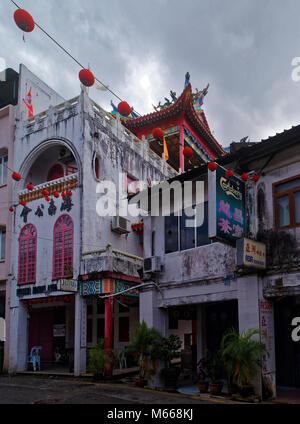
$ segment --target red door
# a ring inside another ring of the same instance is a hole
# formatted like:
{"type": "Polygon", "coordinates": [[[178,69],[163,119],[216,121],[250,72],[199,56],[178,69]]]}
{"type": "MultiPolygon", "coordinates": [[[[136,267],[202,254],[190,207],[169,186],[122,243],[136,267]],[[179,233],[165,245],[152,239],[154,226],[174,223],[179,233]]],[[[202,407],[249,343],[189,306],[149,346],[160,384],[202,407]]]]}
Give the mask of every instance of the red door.
{"type": "Polygon", "coordinates": [[[41,357],[41,361],[53,361],[53,332],[54,312],[45,310],[45,311],[40,310],[38,311],[32,311],[30,320],[29,325],[29,338],[28,349],[30,354],[32,346],[42,346],[41,357]]]}

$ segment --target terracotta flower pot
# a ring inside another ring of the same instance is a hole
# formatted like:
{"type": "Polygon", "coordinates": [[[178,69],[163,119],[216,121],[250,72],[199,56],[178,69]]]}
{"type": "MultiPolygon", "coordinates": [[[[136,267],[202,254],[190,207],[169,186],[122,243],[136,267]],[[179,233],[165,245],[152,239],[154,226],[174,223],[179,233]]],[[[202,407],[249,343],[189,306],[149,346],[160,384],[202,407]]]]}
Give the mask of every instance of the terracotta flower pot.
{"type": "Polygon", "coordinates": [[[245,385],[243,386],[238,386],[238,391],[242,397],[249,397],[254,395],[255,394],[254,387],[251,385],[245,385]]]}
{"type": "Polygon", "coordinates": [[[238,388],[237,387],[235,384],[228,384],[227,387],[228,394],[231,395],[237,393],[238,388]]]}
{"type": "Polygon", "coordinates": [[[222,392],[223,384],[222,382],[218,382],[214,383],[210,383],[210,393],[214,395],[218,395],[222,392]]]}
{"type": "Polygon", "coordinates": [[[204,381],[199,381],[198,384],[198,386],[200,393],[207,393],[208,391],[208,389],[209,383],[204,381]]]}
{"type": "Polygon", "coordinates": [[[138,387],[142,388],[147,384],[147,380],[145,380],[139,377],[137,377],[136,379],[135,377],[134,383],[135,381],[135,386],[138,387]]]}

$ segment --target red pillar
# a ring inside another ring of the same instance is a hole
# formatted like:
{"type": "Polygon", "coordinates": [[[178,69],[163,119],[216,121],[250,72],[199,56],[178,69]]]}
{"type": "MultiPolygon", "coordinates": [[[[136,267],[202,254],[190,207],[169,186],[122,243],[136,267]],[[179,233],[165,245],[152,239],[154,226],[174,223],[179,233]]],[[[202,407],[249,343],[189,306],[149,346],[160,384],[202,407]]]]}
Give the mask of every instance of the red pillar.
{"type": "Polygon", "coordinates": [[[184,172],[184,157],[183,153],[184,147],[184,129],[183,125],[180,125],[180,129],[179,144],[179,167],[181,170],[181,172],[184,172]]]}
{"type": "MultiPolygon", "coordinates": [[[[106,353],[110,353],[113,347],[113,298],[110,297],[105,299],[105,349],[106,353]]],[[[112,375],[112,371],[110,366],[105,367],[105,375],[112,375]]]]}

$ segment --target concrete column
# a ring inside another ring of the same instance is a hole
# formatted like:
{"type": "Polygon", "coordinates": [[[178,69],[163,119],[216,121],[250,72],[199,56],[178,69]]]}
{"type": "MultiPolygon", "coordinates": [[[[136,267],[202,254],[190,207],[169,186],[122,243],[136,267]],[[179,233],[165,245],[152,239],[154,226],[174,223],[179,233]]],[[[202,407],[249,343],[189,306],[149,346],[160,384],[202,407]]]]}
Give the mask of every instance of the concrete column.
{"type": "Polygon", "coordinates": [[[10,321],[10,286],[11,282],[9,278],[6,282],[6,288],[5,309],[5,318],[6,336],[6,340],[4,346],[4,357],[3,370],[4,372],[8,372],[9,368],[9,339],[10,333],[9,335],[10,321]]]}
{"type": "Polygon", "coordinates": [[[27,309],[22,302],[18,302],[18,306],[16,305],[12,306],[10,310],[10,318],[9,341],[10,344],[9,349],[9,364],[8,371],[13,374],[19,371],[24,371],[27,369],[27,365],[26,361],[28,352],[28,316],[27,309]]]}
{"type": "Polygon", "coordinates": [[[206,336],[205,325],[205,305],[203,305],[199,304],[198,306],[197,304],[197,363],[204,355],[206,346],[205,345],[206,336]]]}
{"type": "MultiPolygon", "coordinates": [[[[140,323],[144,320],[149,328],[155,328],[162,336],[167,337],[168,335],[168,310],[157,307],[159,301],[161,301],[161,294],[155,289],[150,289],[152,290],[141,292],[140,295],[140,323]]],[[[164,387],[164,382],[161,374],[161,370],[164,366],[163,361],[158,361],[158,368],[156,373],[148,383],[151,387],[164,387]]]]}
{"type": "Polygon", "coordinates": [[[74,336],[74,375],[77,376],[86,372],[86,355],[87,321],[87,312],[86,299],[82,297],[78,292],[75,296],[75,313],[74,336]]]}
{"type": "MultiPolygon", "coordinates": [[[[259,306],[259,286],[258,277],[256,274],[239,278],[237,283],[238,293],[238,305],[239,325],[239,329],[240,333],[247,330],[252,329],[260,329],[259,306]]],[[[262,394],[262,389],[261,372],[259,372],[253,382],[257,393],[260,397],[262,394]]],[[[259,340],[259,337],[256,338],[259,340]]]]}

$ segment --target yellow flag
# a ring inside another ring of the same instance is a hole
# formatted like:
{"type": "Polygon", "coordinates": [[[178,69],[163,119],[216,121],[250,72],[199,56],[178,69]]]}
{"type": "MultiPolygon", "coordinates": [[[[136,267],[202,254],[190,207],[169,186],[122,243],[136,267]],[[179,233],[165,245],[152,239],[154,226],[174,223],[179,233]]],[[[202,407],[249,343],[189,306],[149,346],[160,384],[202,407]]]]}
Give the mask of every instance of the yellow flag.
{"type": "Polygon", "coordinates": [[[169,157],[168,153],[167,144],[164,136],[164,144],[163,148],[164,152],[165,160],[168,161],[169,157]]]}

